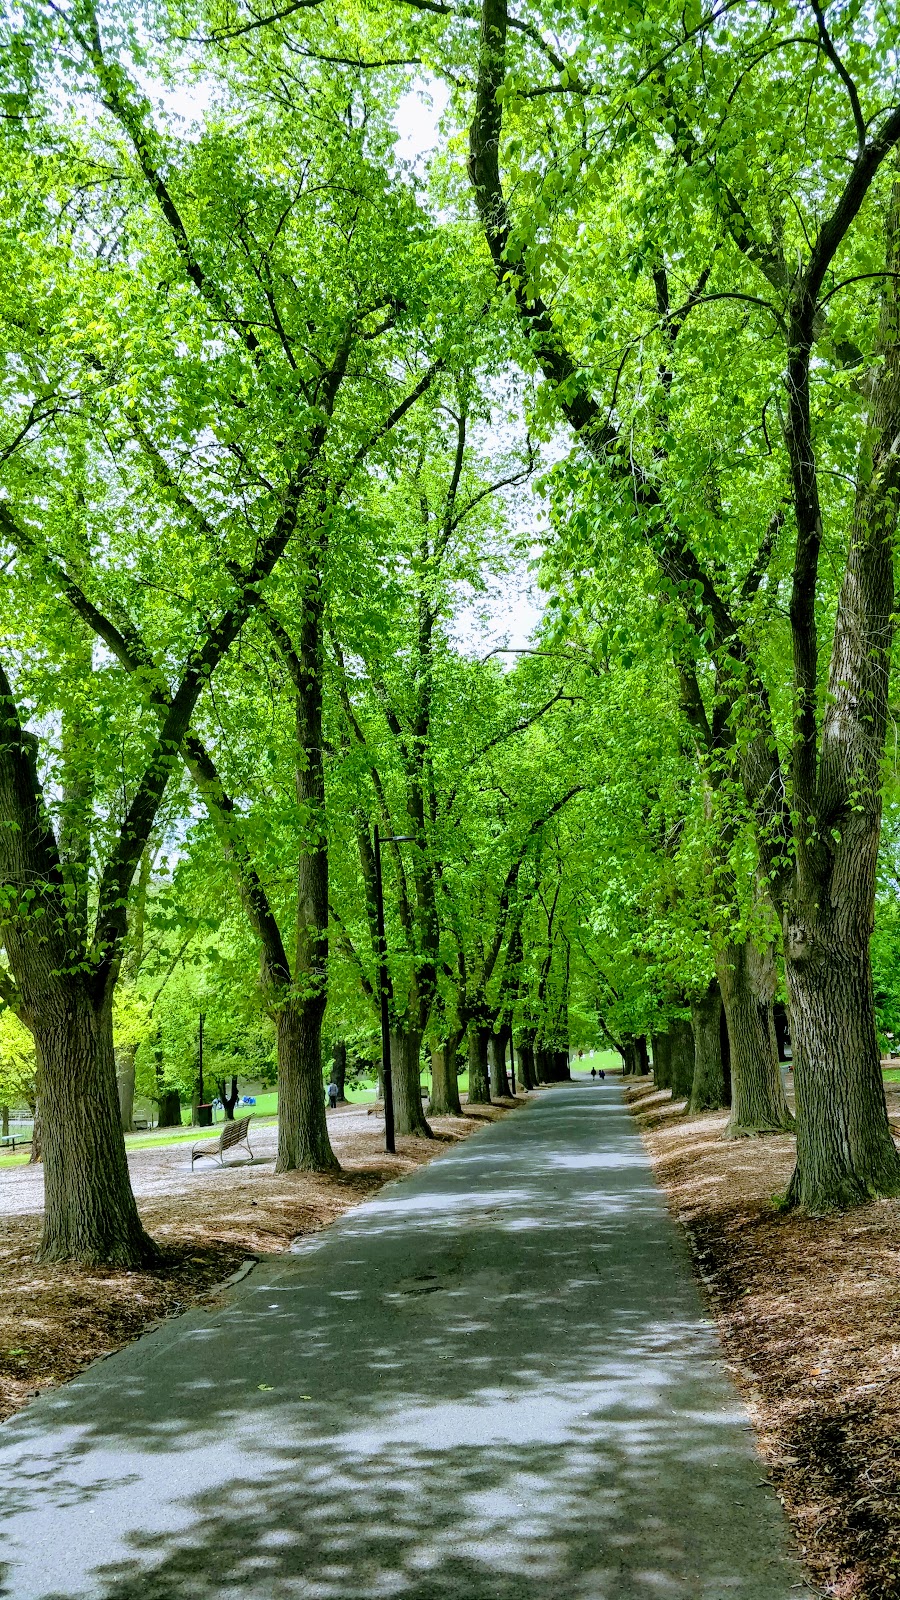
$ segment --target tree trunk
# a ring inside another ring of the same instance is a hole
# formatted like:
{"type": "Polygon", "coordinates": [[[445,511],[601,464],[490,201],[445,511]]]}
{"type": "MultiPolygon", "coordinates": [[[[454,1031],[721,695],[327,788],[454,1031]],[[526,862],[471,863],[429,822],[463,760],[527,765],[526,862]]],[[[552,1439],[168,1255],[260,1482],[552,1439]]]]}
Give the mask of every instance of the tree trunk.
{"type": "Polygon", "coordinates": [[[54,999],[55,1018],[41,1017],[33,1027],[41,1081],[41,1107],[45,1177],[45,1217],[38,1257],[40,1262],[67,1261],[128,1267],[151,1264],[159,1257],[155,1246],[142,1227],[132,1192],[119,1117],[110,1002],[96,1009],[82,989],[67,985],[54,999]]]}
{"type": "Polygon", "coordinates": [[[430,1115],[462,1115],[456,1066],[460,1038],[458,1034],[450,1034],[442,1047],[433,1048],[431,1052],[432,1078],[430,1099],[428,1108],[430,1115]]]}
{"type": "Polygon", "coordinates": [[[510,1093],[505,1068],[505,1045],[506,1029],[491,1035],[488,1042],[489,1073],[491,1097],[495,1099],[508,1098],[510,1093]]]}
{"type": "Polygon", "coordinates": [[[391,1031],[391,1059],[395,1122],[395,1131],[400,1135],[431,1139],[433,1133],[424,1114],[421,1090],[421,1036],[416,1028],[391,1031]]]}
{"type": "Polygon", "coordinates": [[[690,1115],[707,1110],[721,1109],[724,1104],[725,1087],[721,1049],[720,1024],[722,999],[718,983],[714,978],[704,994],[691,1000],[691,1013],[695,1050],[694,1072],[688,1108],[690,1115]]]}
{"type": "Polygon", "coordinates": [[[742,941],[726,946],[717,957],[716,965],[727,1022],[731,1056],[731,1111],[725,1136],[735,1138],[790,1131],[794,1121],[787,1105],[779,1065],[773,1013],[773,999],[776,979],[774,957],[771,947],[761,952],[752,941],[742,941]]]}
{"type": "Polygon", "coordinates": [[[510,1065],[509,1063],[509,1084],[512,1097],[515,1098],[516,1094],[516,1066],[515,1049],[512,1031],[510,1028],[508,1036],[510,1065]]]}
{"type": "Polygon", "coordinates": [[[337,1103],[346,1103],[345,1087],[346,1083],[347,1051],[346,1044],[339,1040],[334,1047],[334,1052],[331,1079],[335,1084],[338,1090],[337,1103]]]}
{"type": "Polygon", "coordinates": [[[519,1066],[520,1080],[523,1088],[526,1092],[534,1090],[537,1081],[535,1071],[534,1048],[532,1042],[523,1038],[519,1048],[519,1066]]]}
{"type": "MultiPolygon", "coordinates": [[[[838,916],[822,917],[804,940],[786,941],[786,969],[790,1004],[797,1117],[797,1163],[788,1193],[789,1201],[816,1215],[900,1192],[900,1159],[890,1133],[875,1025],[866,910],[864,905],[853,906],[848,894],[838,916]]],[[[877,839],[871,839],[871,861],[873,873],[877,839]]]]}
{"type": "MultiPolygon", "coordinates": [[[[836,613],[818,759],[807,728],[814,713],[814,689],[805,722],[798,711],[791,801],[795,816],[793,882],[780,893],[790,1008],[797,1107],[797,1162],[786,1200],[817,1214],[900,1193],[900,1160],[889,1127],[875,1026],[870,950],[881,818],[884,746],[896,604],[894,570],[900,484],[900,285],[900,184],[894,181],[886,230],[887,246],[882,308],[865,427],[860,443],[856,493],[845,569],[836,613]]],[[[803,440],[791,454],[795,483],[815,469],[803,440]]],[[[793,617],[794,648],[815,656],[815,636],[793,617]]],[[[788,403],[797,414],[796,385],[788,403]]]]}
{"type": "Polygon", "coordinates": [[[9,1106],[5,1104],[0,1107],[0,1136],[5,1138],[9,1137],[9,1106]]]}
{"type": "Polygon", "coordinates": [[[230,1093],[226,1093],[226,1079],[217,1079],[217,1088],[218,1096],[222,1104],[226,1121],[233,1121],[238,1097],[238,1080],[236,1076],[232,1076],[230,1093]]]}
{"type": "Polygon", "coordinates": [[[32,1139],[29,1157],[29,1164],[37,1164],[43,1162],[43,1126],[40,1105],[38,1101],[33,1110],[33,1118],[32,1139]]]}
{"type": "Polygon", "coordinates": [[[639,1059],[636,1040],[633,1035],[628,1035],[623,1038],[620,1048],[623,1062],[623,1076],[636,1075],[639,1070],[639,1059]]]}
{"type": "Polygon", "coordinates": [[[488,1044],[491,1034],[490,1025],[480,1024],[474,1020],[470,1023],[468,1046],[469,1076],[468,1102],[475,1104],[488,1104],[491,1100],[487,1058],[488,1044]]]}
{"type": "Polygon", "coordinates": [[[672,1079],[672,1046],[670,1032],[657,1032],[651,1035],[654,1080],[656,1088],[661,1089],[671,1088],[672,1079]]]}
{"type": "Polygon", "coordinates": [[[693,1084],[695,1060],[695,1050],[693,1030],[690,1022],[682,1018],[677,1018],[671,1022],[669,1030],[670,1041],[671,1087],[673,1100],[689,1099],[693,1084]]]}
{"type": "Polygon", "coordinates": [[[295,1170],[332,1172],[340,1169],[329,1139],[324,1101],[321,1050],[321,1028],[325,996],[306,998],[290,996],[277,1012],[278,1094],[278,1148],[275,1171],[279,1173],[295,1170]]]}
{"type": "Polygon", "coordinates": [[[726,1010],[723,1002],[720,1014],[719,1035],[723,1074],[723,1104],[730,1109],[732,1104],[732,1051],[726,1010]]]}
{"type": "Polygon", "coordinates": [[[116,1067],[116,1078],[121,1126],[124,1134],[133,1130],[135,1087],[135,1063],[137,1048],[133,1043],[120,1047],[115,1053],[116,1067]]]}
{"type": "Polygon", "coordinates": [[[157,1124],[158,1128],[177,1127],[182,1125],[180,1094],[177,1090],[160,1090],[158,1101],[158,1113],[157,1124]]]}
{"type": "Polygon", "coordinates": [[[638,1035],[635,1041],[635,1045],[637,1054],[638,1070],[641,1075],[647,1075],[650,1070],[650,1065],[646,1035],[638,1035]]]}

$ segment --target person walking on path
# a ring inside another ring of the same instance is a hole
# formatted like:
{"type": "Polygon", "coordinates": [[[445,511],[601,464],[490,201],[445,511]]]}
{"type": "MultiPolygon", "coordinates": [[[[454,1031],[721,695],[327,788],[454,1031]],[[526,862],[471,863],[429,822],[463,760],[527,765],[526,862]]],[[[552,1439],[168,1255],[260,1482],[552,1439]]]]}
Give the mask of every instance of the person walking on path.
{"type": "Polygon", "coordinates": [[[328,1106],[331,1110],[335,1109],[338,1101],[339,1091],[337,1084],[333,1080],[328,1084],[327,1093],[327,1098],[328,1106]]]}

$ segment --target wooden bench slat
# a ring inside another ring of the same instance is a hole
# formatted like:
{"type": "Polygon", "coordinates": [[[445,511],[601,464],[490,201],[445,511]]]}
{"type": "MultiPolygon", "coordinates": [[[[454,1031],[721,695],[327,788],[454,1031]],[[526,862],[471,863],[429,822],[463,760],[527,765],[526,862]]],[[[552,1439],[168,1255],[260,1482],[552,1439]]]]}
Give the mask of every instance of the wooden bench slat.
{"type": "Polygon", "coordinates": [[[204,1157],[217,1157],[224,1166],[223,1156],[225,1151],[245,1141],[252,1160],[254,1155],[249,1144],[248,1130],[252,1115],[244,1118],[225,1123],[219,1136],[215,1141],[204,1141],[192,1148],[192,1169],[196,1159],[204,1157]]]}

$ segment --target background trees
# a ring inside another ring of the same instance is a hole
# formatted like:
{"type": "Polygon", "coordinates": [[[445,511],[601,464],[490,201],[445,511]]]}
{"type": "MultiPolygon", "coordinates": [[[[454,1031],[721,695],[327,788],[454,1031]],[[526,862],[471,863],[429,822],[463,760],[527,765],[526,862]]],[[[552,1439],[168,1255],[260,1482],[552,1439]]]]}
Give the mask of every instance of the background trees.
{"type": "MultiPolygon", "coordinates": [[[[787,982],[797,1059],[798,1165],[791,1198],[813,1210],[896,1189],[900,1170],[884,1112],[870,961],[892,652],[893,545],[900,488],[895,150],[900,134],[890,20],[874,7],[588,8],[392,4],[259,16],[197,4],[144,25],[125,5],[98,11],[81,0],[10,21],[2,179],[0,531],[4,568],[0,749],[3,999],[33,1034],[47,1141],[47,1258],[133,1260],[150,1253],[130,1197],[121,1136],[135,1072],[159,1089],[190,1086],[189,1047],[166,1040],[182,998],[190,916],[165,926],[165,900],[194,874],[209,890],[193,951],[223,1038],[276,1039],[281,1101],[279,1168],[333,1164],[321,1099],[322,1041],[366,1037],[375,1015],[371,831],[407,838],[386,848],[390,992],[400,1131],[428,1137],[419,1073],[433,1059],[432,1108],[457,1109],[456,1065],[466,1052],[473,1098],[504,1092],[506,1054],[518,1041],[524,1073],[555,1074],[576,1031],[599,1034],[639,1065],[653,1035],[660,1067],[698,1110],[730,1102],[732,1134],[789,1128],[770,1018],[777,984],[787,982]],[[540,632],[516,657],[478,647],[470,602],[490,582],[514,582],[538,551],[548,604],[540,632]],[[447,111],[428,170],[395,159],[397,105],[432,72],[448,84],[447,111]]],[[[885,1018],[891,1007],[887,931],[877,948],[885,1018]]]]}

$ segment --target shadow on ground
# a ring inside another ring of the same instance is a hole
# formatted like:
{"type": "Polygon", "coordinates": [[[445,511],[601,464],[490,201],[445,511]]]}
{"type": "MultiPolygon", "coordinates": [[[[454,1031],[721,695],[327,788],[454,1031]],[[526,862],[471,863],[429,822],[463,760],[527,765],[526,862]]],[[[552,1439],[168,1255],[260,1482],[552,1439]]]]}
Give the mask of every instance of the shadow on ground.
{"type": "Polygon", "coordinates": [[[18,1600],[300,1600],[451,1600],[793,1600],[801,1572],[787,1556],[780,1510],[762,1477],[744,1418],[720,1370],[678,1237],[664,1210],[616,1087],[579,1085],[549,1093],[519,1117],[499,1123],[359,1208],[291,1256],[261,1263],[219,1313],[183,1316],[24,1413],[2,1432],[0,1506],[4,1538],[0,1593],[18,1600]]]}

